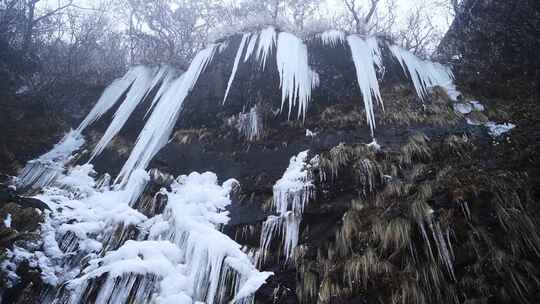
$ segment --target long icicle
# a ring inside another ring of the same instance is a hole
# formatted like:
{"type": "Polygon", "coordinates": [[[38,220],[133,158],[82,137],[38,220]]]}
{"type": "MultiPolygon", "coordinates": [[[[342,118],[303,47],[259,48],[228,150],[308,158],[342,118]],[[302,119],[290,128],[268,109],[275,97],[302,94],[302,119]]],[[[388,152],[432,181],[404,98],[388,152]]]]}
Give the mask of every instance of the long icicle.
{"type": "Polygon", "coordinates": [[[136,78],[127,94],[126,98],[115,113],[112,121],[105,132],[105,133],[97,144],[90,158],[90,161],[100,154],[110,142],[118,133],[122,128],[129,118],[131,114],[137,106],[144,98],[150,88],[153,79],[152,70],[145,67],[140,66],[133,69],[136,78]]]}
{"type": "Polygon", "coordinates": [[[228,83],[227,89],[224,96],[223,103],[224,105],[225,103],[227,98],[231,87],[235,77],[241,57],[242,54],[246,43],[247,38],[252,34],[249,33],[248,33],[243,34],[243,35],[237,51],[233,67],[228,83]]]}
{"type": "Polygon", "coordinates": [[[200,75],[212,59],[216,50],[216,45],[211,45],[196,55],[187,71],[181,76],[172,82],[168,90],[163,95],[157,104],[146,124],[138,137],[135,145],[128,159],[121,170],[115,182],[121,181],[122,185],[126,182],[133,171],[137,169],[145,169],[151,160],[160,149],[166,144],[176,122],[185,99],[196,83],[200,75]]]}
{"type": "Polygon", "coordinates": [[[356,70],[358,84],[361,90],[368,123],[373,137],[376,126],[373,101],[373,96],[383,107],[375,66],[382,67],[382,63],[380,51],[376,38],[370,37],[365,40],[355,35],[351,35],[347,37],[356,70]]]}

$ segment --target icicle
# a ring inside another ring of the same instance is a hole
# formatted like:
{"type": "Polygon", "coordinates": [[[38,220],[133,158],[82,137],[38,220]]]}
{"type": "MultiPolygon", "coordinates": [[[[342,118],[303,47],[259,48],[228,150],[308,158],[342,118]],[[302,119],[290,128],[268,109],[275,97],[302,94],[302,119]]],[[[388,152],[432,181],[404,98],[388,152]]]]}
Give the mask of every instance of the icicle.
{"type": "Polygon", "coordinates": [[[121,170],[116,180],[124,184],[127,180],[132,172],[137,169],[146,169],[150,161],[161,148],[166,144],[176,122],[185,99],[196,83],[200,75],[212,59],[216,49],[216,45],[212,45],[197,54],[187,71],[183,75],[172,82],[169,87],[160,99],[150,117],[139,135],[128,159],[121,170]]]}
{"type": "Polygon", "coordinates": [[[252,34],[249,39],[249,42],[247,47],[246,52],[244,59],[244,63],[245,61],[246,63],[252,54],[255,48],[256,43],[259,35],[257,34],[252,34]]]}
{"type": "Polygon", "coordinates": [[[423,101],[427,96],[427,89],[436,86],[440,86],[445,89],[452,100],[457,101],[457,99],[460,94],[457,90],[453,82],[454,76],[450,68],[437,63],[422,60],[410,52],[396,45],[388,45],[393,55],[399,62],[404,71],[411,79],[418,95],[423,101]]]}
{"type": "Polygon", "coordinates": [[[368,123],[373,136],[376,125],[374,111],[373,96],[383,107],[375,66],[382,68],[382,63],[380,51],[376,38],[370,37],[365,40],[355,35],[350,35],[347,39],[350,47],[356,70],[358,84],[361,90],[368,123]]]}
{"type": "Polygon", "coordinates": [[[165,66],[160,68],[160,69],[154,78],[149,90],[148,90],[147,94],[161,82],[159,89],[154,97],[150,106],[145,114],[145,118],[153,109],[156,103],[163,95],[169,87],[175,75],[174,71],[171,67],[165,66]]]}
{"type": "Polygon", "coordinates": [[[311,70],[308,64],[308,54],[306,45],[297,37],[289,33],[281,32],[278,37],[276,60],[280,78],[280,85],[282,89],[282,96],[281,111],[287,99],[289,106],[288,115],[289,119],[293,107],[298,103],[298,119],[301,115],[304,120],[308,105],[311,98],[311,92],[317,81],[314,80],[317,74],[311,70]]]}
{"type": "Polygon", "coordinates": [[[319,36],[324,45],[328,45],[334,47],[345,44],[346,38],[346,36],[344,32],[337,30],[327,30],[320,34],[319,36]]]}
{"type": "Polygon", "coordinates": [[[240,63],[241,56],[245,47],[246,41],[251,34],[249,33],[244,33],[241,40],[238,48],[233,66],[233,68],[228,82],[227,89],[224,96],[223,103],[224,105],[225,103],[227,98],[231,87],[237,72],[239,61],[240,63]]]}
{"type": "Polygon", "coordinates": [[[263,72],[265,69],[268,56],[272,51],[272,49],[276,44],[276,32],[274,27],[269,27],[261,31],[259,41],[257,52],[257,60],[260,62],[263,72]]]}
{"type": "Polygon", "coordinates": [[[153,77],[151,69],[140,66],[135,68],[130,72],[134,74],[135,80],[127,94],[126,98],[115,113],[112,121],[105,132],[103,136],[97,144],[91,156],[90,161],[100,154],[110,142],[117,134],[127,121],[131,114],[135,109],[139,103],[143,100],[147,93],[151,88],[153,77]]]}
{"type": "Polygon", "coordinates": [[[128,72],[123,78],[115,80],[112,84],[107,87],[95,105],[76,130],[81,133],[87,127],[102,116],[105,113],[113,107],[123,94],[124,92],[128,90],[135,80],[134,74],[128,72]]]}

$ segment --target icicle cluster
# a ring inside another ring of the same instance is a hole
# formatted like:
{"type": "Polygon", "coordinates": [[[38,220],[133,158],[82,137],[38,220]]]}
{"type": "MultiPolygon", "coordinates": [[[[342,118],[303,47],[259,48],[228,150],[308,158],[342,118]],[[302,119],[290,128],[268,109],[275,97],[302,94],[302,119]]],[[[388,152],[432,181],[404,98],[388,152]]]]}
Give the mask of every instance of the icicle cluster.
{"type": "Polygon", "coordinates": [[[323,44],[328,46],[337,47],[346,43],[346,36],[344,32],[336,30],[327,30],[320,34],[319,35],[320,38],[323,44]]]}
{"type": "Polygon", "coordinates": [[[257,104],[251,108],[249,112],[245,113],[239,113],[237,117],[233,116],[231,123],[233,123],[240,134],[242,134],[247,140],[252,141],[260,138],[262,134],[263,128],[262,118],[259,116],[257,104]]]}
{"type": "Polygon", "coordinates": [[[283,253],[288,261],[292,257],[298,242],[300,224],[305,207],[309,201],[314,195],[314,187],[311,175],[311,166],[307,161],[308,151],[304,151],[292,157],[288,167],[281,178],[276,183],[273,188],[273,208],[276,212],[278,216],[270,216],[263,224],[260,243],[262,253],[260,262],[264,262],[268,250],[272,241],[276,235],[281,235],[283,253]]]}
{"type": "Polygon", "coordinates": [[[123,184],[127,182],[131,173],[135,170],[142,169],[146,169],[151,160],[167,142],[173,130],[175,124],[177,120],[184,101],[195,85],[200,75],[212,59],[216,50],[216,45],[211,45],[196,55],[186,72],[176,79],[165,83],[161,86],[167,86],[160,95],[156,95],[157,101],[154,109],[143,129],[139,135],[128,159],[121,170],[117,178],[123,184]]]}
{"type": "Polygon", "coordinates": [[[280,78],[280,85],[282,89],[282,98],[281,109],[282,111],[286,100],[288,101],[288,116],[290,117],[293,107],[298,106],[298,113],[297,118],[301,117],[305,119],[308,104],[311,98],[311,91],[320,84],[318,74],[309,68],[307,46],[297,37],[289,33],[281,32],[278,37],[276,60],[280,78]]]}
{"type": "Polygon", "coordinates": [[[455,101],[460,94],[457,90],[453,82],[454,76],[450,68],[434,62],[422,60],[410,52],[396,45],[389,45],[390,50],[395,58],[399,61],[405,73],[408,74],[412,81],[418,95],[421,99],[425,99],[428,93],[427,89],[436,86],[440,86],[445,89],[450,97],[455,101]]]}

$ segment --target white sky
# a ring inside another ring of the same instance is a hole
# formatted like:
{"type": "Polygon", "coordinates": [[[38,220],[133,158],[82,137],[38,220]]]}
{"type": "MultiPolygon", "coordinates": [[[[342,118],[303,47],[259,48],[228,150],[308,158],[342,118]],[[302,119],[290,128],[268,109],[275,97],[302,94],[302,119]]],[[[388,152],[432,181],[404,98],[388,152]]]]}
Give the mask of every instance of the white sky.
{"type": "MultiPolygon", "coordinates": [[[[423,5],[427,7],[435,24],[442,33],[446,32],[452,20],[448,11],[435,5],[433,0],[396,0],[398,24],[407,16],[409,11],[419,6],[423,5]]],[[[345,10],[345,6],[343,0],[323,0],[323,4],[321,10],[323,15],[333,14],[337,14],[345,10]]],[[[97,5],[101,0],[79,0],[75,2],[84,7],[91,7],[97,5]]],[[[39,3],[43,6],[57,7],[59,3],[63,3],[67,0],[46,0],[39,3]]],[[[358,0],[364,7],[368,7],[371,0],[358,0]]],[[[385,9],[387,0],[382,0],[380,4],[380,9],[385,9]]],[[[240,0],[228,0],[232,2],[237,2],[240,0]]],[[[146,0],[150,2],[154,0],[146,0]]]]}

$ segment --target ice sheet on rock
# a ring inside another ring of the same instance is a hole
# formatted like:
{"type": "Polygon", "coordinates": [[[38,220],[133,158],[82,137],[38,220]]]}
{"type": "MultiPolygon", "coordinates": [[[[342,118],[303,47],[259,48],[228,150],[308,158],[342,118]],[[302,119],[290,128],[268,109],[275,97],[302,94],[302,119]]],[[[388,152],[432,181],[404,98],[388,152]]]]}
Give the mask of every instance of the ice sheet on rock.
{"type": "Polygon", "coordinates": [[[399,62],[404,71],[411,79],[418,95],[423,101],[427,96],[428,88],[438,86],[444,88],[451,99],[457,101],[460,94],[453,81],[454,77],[453,73],[449,67],[434,62],[422,60],[410,52],[396,45],[389,45],[389,48],[394,56],[399,62]]]}
{"type": "Polygon", "coordinates": [[[139,66],[130,70],[127,74],[132,74],[135,79],[128,92],[125,99],[114,114],[113,119],[102,137],[95,147],[90,159],[91,160],[98,156],[118,133],[127,121],[132,113],[139,104],[147,95],[151,88],[153,82],[154,70],[143,66],[139,66]]]}
{"type": "Polygon", "coordinates": [[[376,126],[375,119],[373,98],[383,107],[375,66],[376,67],[382,68],[382,60],[378,43],[375,37],[369,37],[364,40],[356,35],[351,35],[347,37],[356,70],[358,84],[361,90],[368,123],[369,124],[372,135],[376,126]]]}
{"type": "Polygon", "coordinates": [[[276,46],[277,36],[276,32],[274,27],[267,27],[261,31],[259,38],[259,42],[258,47],[256,53],[256,57],[258,61],[259,61],[263,71],[265,70],[267,60],[269,55],[272,53],[272,49],[276,46]]]}
{"type": "Polygon", "coordinates": [[[281,215],[286,215],[288,208],[299,215],[303,214],[305,206],[309,200],[313,195],[313,190],[314,186],[309,171],[310,166],[307,161],[308,153],[310,151],[304,151],[295,156],[292,157],[288,166],[281,179],[278,180],[273,187],[273,207],[276,212],[281,215]]]}
{"type": "Polygon", "coordinates": [[[235,58],[233,65],[233,68],[230,76],[228,82],[227,88],[222,103],[225,104],[227,98],[231,87],[235,77],[236,77],[236,74],[245,46],[247,39],[252,35],[249,33],[244,33],[242,36],[235,58]]]}
{"type": "Polygon", "coordinates": [[[337,30],[327,30],[320,34],[319,36],[324,45],[335,47],[345,44],[346,38],[346,36],[344,32],[337,30]]]}
{"type": "Polygon", "coordinates": [[[29,161],[20,173],[17,179],[17,184],[23,188],[30,187],[36,189],[44,187],[50,184],[64,171],[64,167],[73,157],[75,152],[81,148],[85,142],[84,138],[81,133],[75,130],[72,130],[64,136],[62,140],[49,151],[36,159],[29,161]]]}
{"type": "Polygon", "coordinates": [[[260,243],[262,253],[260,257],[259,263],[264,263],[266,257],[266,253],[275,237],[279,235],[282,241],[282,251],[287,261],[293,257],[294,251],[298,243],[300,225],[305,206],[314,195],[314,189],[313,180],[311,174],[311,161],[307,161],[308,151],[304,151],[292,157],[288,167],[281,178],[276,183],[273,188],[273,202],[272,206],[278,216],[269,216],[263,224],[260,243]]]}
{"type": "Polygon", "coordinates": [[[127,161],[122,168],[116,180],[118,182],[125,184],[134,170],[145,170],[151,160],[167,142],[170,136],[183,106],[183,102],[195,85],[200,75],[211,61],[215,53],[217,45],[210,45],[209,47],[199,52],[194,58],[187,71],[171,83],[168,88],[163,94],[157,103],[147,122],[139,135],[127,161]]]}
{"type": "Polygon", "coordinates": [[[297,37],[289,33],[281,32],[278,37],[276,57],[277,66],[280,78],[280,86],[282,90],[282,98],[281,109],[282,111],[286,100],[288,103],[288,116],[289,118],[294,107],[298,106],[298,112],[297,117],[305,119],[307,109],[311,96],[312,91],[318,83],[318,75],[309,67],[308,60],[308,53],[306,45],[297,37]]]}

